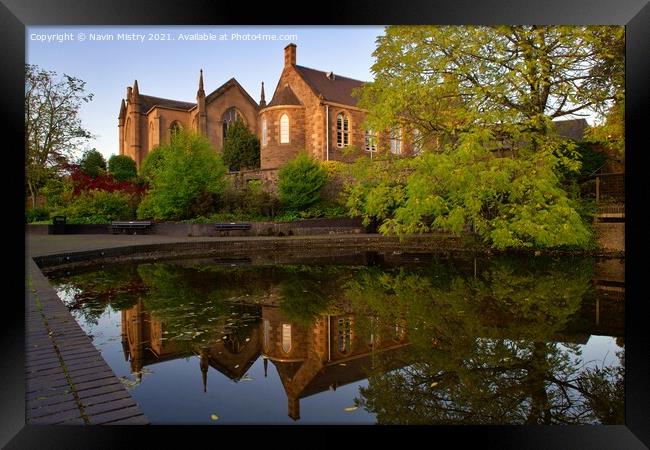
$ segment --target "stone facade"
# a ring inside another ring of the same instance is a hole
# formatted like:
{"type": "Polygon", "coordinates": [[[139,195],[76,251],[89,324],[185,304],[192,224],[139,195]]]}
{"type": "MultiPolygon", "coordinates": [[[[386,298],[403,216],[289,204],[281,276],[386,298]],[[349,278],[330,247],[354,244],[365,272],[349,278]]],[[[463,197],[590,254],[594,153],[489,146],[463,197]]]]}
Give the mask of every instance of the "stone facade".
{"type": "MultiPolygon", "coordinates": [[[[132,157],[139,168],[144,157],[156,146],[168,142],[173,131],[177,128],[189,129],[207,136],[212,145],[219,151],[223,148],[224,124],[233,118],[233,111],[261,141],[261,169],[277,169],[304,150],[317,160],[351,161],[366,149],[365,111],[356,106],[357,100],[352,94],[353,89],[363,86],[362,81],[297,65],[297,46],[290,43],[284,50],[284,66],[270,102],[266,105],[263,82],[259,105],[233,78],[209,94],[205,95],[202,70],[200,75],[196,104],[140,94],[137,79],[132,87],[127,87],[126,99],[122,101],[118,122],[120,147],[119,153],[132,157]],[[281,143],[281,122],[284,115],[287,129],[281,143]],[[355,146],[360,153],[345,151],[355,146]],[[343,119],[348,123],[343,129],[343,119]]],[[[400,155],[413,154],[412,131],[402,130],[400,155]]],[[[377,151],[390,151],[388,132],[377,133],[377,151]]]]}

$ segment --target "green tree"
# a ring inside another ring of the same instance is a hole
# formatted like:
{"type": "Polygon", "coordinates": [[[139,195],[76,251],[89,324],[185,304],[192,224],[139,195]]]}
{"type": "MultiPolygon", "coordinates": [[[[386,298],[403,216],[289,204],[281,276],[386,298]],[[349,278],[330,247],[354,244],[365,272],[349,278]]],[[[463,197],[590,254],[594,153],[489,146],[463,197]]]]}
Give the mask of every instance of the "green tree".
{"type": "Polygon", "coordinates": [[[40,190],[48,178],[59,175],[71,156],[85,140],[91,137],[90,132],[83,127],[79,114],[82,105],[92,100],[94,95],[85,93],[85,82],[77,78],[65,74],[59,78],[56,72],[42,69],[35,65],[25,64],[25,171],[27,188],[34,206],[40,190]]]}
{"type": "Polygon", "coordinates": [[[623,27],[536,26],[389,26],[377,40],[373,70],[375,81],[364,85],[360,93],[359,106],[368,109],[367,123],[374,129],[385,129],[398,123],[417,128],[426,135],[453,135],[459,131],[486,124],[509,131],[513,128],[547,133],[550,128],[547,120],[583,112],[598,111],[621,94],[622,87],[624,36],[623,27]]]}
{"type": "Polygon", "coordinates": [[[93,178],[95,178],[106,171],[106,160],[100,152],[93,148],[85,151],[82,156],[79,163],[81,170],[87,175],[93,178]]]}
{"type": "Polygon", "coordinates": [[[403,206],[396,211],[394,219],[384,223],[385,230],[401,233],[424,229],[439,228],[460,234],[467,225],[495,248],[521,247],[548,247],[571,246],[586,248],[591,244],[591,233],[577,212],[577,205],[571,201],[560,185],[557,174],[559,165],[578,167],[573,160],[564,161],[554,153],[554,147],[526,151],[518,158],[500,158],[492,155],[487,144],[475,136],[464,136],[461,145],[453,151],[441,155],[429,154],[416,161],[414,173],[410,175],[406,187],[408,198],[403,206]]]}
{"type": "Polygon", "coordinates": [[[164,157],[163,151],[159,151],[160,147],[154,147],[146,156],[142,162],[140,167],[139,174],[146,182],[151,183],[154,177],[154,173],[161,168],[164,157]]]}
{"type": "Polygon", "coordinates": [[[151,174],[150,188],[138,209],[138,218],[152,218],[158,220],[180,220],[208,214],[212,212],[215,199],[226,187],[226,170],[222,160],[206,138],[195,133],[181,131],[173,135],[170,143],[162,145],[153,153],[159,153],[157,167],[151,174]]]}
{"type": "Polygon", "coordinates": [[[137,173],[135,161],[126,155],[112,155],[108,161],[108,171],[116,180],[121,181],[132,179],[136,177],[137,173]]]}
{"type": "Polygon", "coordinates": [[[320,165],[317,161],[309,157],[306,153],[302,152],[295,158],[284,165],[279,172],[278,188],[282,205],[286,208],[292,210],[299,210],[313,204],[320,199],[320,192],[327,180],[327,173],[320,165]]]}
{"type": "Polygon", "coordinates": [[[232,170],[252,169],[260,167],[260,144],[257,138],[246,126],[242,120],[238,118],[228,129],[225,139],[223,151],[223,159],[226,166],[232,170]]]}

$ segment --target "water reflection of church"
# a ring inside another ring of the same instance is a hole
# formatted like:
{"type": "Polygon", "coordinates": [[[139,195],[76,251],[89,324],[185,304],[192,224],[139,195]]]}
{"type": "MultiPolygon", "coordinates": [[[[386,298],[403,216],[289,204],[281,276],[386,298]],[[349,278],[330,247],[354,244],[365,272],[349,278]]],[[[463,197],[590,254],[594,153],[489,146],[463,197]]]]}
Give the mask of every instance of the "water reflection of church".
{"type": "MultiPolygon", "coordinates": [[[[409,341],[404,324],[396,323],[379,325],[370,318],[360,317],[352,313],[320,316],[309,328],[293,323],[282,313],[276,300],[270,299],[259,305],[249,305],[244,308],[256,308],[256,314],[260,319],[223,336],[217,341],[204,348],[164,338],[165,325],[146,311],[141,301],[131,308],[122,312],[122,340],[125,357],[131,364],[132,373],[140,374],[143,368],[151,364],[198,354],[205,391],[208,369],[212,367],[234,381],[239,381],[257,360],[262,357],[266,377],[269,361],[275,366],[287,395],[289,416],[295,420],[300,419],[300,399],[367,378],[369,370],[381,359],[383,368],[395,369],[409,365],[408,347],[409,341]],[[358,325],[365,320],[365,326],[358,325]]],[[[579,311],[569,320],[563,333],[554,337],[559,342],[586,344],[591,335],[615,336],[619,345],[623,345],[625,291],[621,264],[613,260],[598,266],[598,275],[593,282],[596,288],[596,295],[583,301],[579,311]]]]}
{"type": "Polygon", "coordinates": [[[235,334],[228,334],[208,347],[186,345],[182,342],[164,339],[164,324],[146,311],[140,300],[134,307],[122,311],[122,340],[125,357],[131,364],[131,371],[140,377],[144,367],[152,364],[198,354],[205,391],[209,366],[235,381],[239,381],[261,355],[263,359],[265,376],[267,377],[269,361],[275,366],[287,395],[289,416],[295,420],[300,419],[300,399],[366,378],[368,369],[372,368],[377,359],[389,356],[396,368],[406,364],[399,351],[409,345],[404,326],[398,323],[385,326],[360,336],[355,333],[355,314],[321,316],[309,327],[289,322],[276,304],[261,305],[261,319],[235,334]]]}

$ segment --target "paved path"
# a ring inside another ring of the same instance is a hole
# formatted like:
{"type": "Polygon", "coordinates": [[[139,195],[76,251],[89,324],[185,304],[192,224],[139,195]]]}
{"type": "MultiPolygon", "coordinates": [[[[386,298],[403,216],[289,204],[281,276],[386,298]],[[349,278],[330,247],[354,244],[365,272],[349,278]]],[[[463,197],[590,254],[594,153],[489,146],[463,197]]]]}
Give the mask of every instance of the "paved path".
{"type": "Polygon", "coordinates": [[[77,323],[35,263],[29,257],[27,271],[27,288],[25,309],[26,327],[26,365],[25,369],[26,393],[26,421],[31,424],[149,424],[136,403],[93,345],[90,339],[77,323]]]}

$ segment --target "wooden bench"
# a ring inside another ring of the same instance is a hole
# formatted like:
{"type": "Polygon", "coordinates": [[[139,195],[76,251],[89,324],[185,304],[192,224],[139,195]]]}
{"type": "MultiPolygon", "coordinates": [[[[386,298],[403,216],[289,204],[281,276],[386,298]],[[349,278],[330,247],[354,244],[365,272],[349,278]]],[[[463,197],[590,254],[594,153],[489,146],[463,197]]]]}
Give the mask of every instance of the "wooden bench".
{"type": "Polygon", "coordinates": [[[215,223],[215,230],[222,236],[225,232],[232,231],[247,231],[251,230],[251,223],[215,223]]]}
{"type": "Polygon", "coordinates": [[[152,225],[152,221],[114,221],[110,224],[109,228],[112,234],[116,234],[118,232],[134,231],[133,234],[137,234],[137,230],[145,230],[149,229],[152,225]]]}

